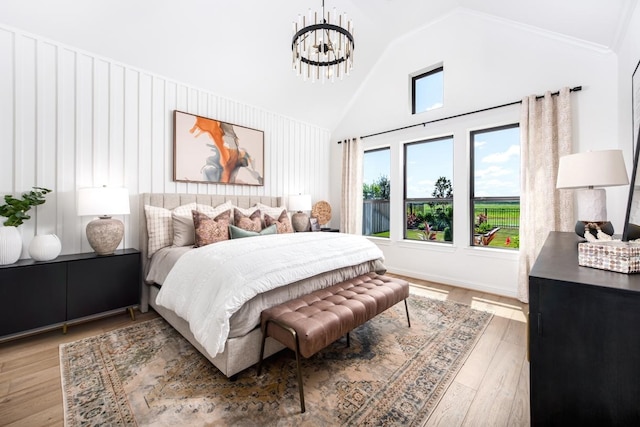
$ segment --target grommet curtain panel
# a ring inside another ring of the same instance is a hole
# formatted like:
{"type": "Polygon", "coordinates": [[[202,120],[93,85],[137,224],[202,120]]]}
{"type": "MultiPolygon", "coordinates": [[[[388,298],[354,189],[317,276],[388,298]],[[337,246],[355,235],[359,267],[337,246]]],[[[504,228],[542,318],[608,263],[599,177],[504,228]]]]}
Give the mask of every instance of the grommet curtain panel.
{"type": "Polygon", "coordinates": [[[521,142],[521,172],[519,265],[518,284],[518,298],[523,302],[528,302],[528,275],[550,231],[573,231],[575,225],[573,195],[570,191],[557,190],[556,186],[559,158],[572,153],[572,126],[570,92],[570,88],[562,88],[557,96],[552,96],[551,92],[547,92],[543,97],[529,96],[522,100],[520,124],[521,142]]]}
{"type": "Polygon", "coordinates": [[[362,234],[362,196],[363,179],[362,175],[363,167],[363,149],[360,137],[342,141],[342,189],[341,206],[340,231],[344,233],[357,234],[362,234]]]}

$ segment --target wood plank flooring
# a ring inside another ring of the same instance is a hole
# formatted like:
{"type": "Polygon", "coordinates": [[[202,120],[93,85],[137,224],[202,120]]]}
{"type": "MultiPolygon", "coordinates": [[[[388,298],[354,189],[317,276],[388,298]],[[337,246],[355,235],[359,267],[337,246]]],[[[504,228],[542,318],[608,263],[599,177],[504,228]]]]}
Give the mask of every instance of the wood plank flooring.
{"type": "MultiPolygon", "coordinates": [[[[474,349],[435,409],[425,426],[529,426],[529,365],[526,359],[526,314],[528,307],[517,300],[404,277],[413,284],[412,293],[439,299],[459,302],[480,309],[493,311],[494,316],[474,349]]],[[[63,426],[63,413],[58,348],[59,344],[99,334],[131,324],[128,313],[122,314],[69,327],[68,333],[64,336],[60,329],[0,344],[0,426],[63,426]]],[[[158,316],[153,312],[143,314],[136,312],[136,322],[148,320],[158,316]]]]}

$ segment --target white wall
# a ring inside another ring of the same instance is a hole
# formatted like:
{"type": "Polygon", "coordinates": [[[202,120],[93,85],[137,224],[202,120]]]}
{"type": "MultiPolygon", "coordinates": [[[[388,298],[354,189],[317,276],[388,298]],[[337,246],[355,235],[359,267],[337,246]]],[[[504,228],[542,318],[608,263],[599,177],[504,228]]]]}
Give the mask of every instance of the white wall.
{"type": "Polygon", "coordinates": [[[86,52],[17,30],[0,26],[0,115],[0,194],[20,194],[38,185],[52,189],[45,204],[31,210],[33,218],[20,227],[24,244],[22,257],[28,257],[27,247],[35,233],[54,232],[62,239],[63,253],[91,252],[83,230],[90,218],[78,218],[75,211],[76,190],[81,187],[107,185],[128,187],[131,197],[131,214],[120,218],[125,222],[125,236],[121,247],[138,247],[138,210],[137,195],[144,192],[195,193],[285,196],[301,192],[311,194],[314,202],[329,197],[329,131],[232,100],[86,52]],[[177,183],[173,181],[173,114],[175,109],[265,131],[265,181],[262,187],[250,186],[177,183]]]}
{"type": "MultiPolygon", "coordinates": [[[[574,152],[618,147],[617,55],[594,45],[590,45],[461,9],[436,22],[395,42],[383,55],[354,100],[344,118],[332,136],[334,142],[349,136],[363,135],[520,100],[523,96],[582,85],[583,91],[572,94],[574,131],[574,152]],[[409,75],[439,62],[444,62],[445,104],[442,108],[411,117],[409,75]]],[[[509,296],[517,295],[517,253],[513,251],[469,247],[468,177],[469,151],[468,132],[474,129],[519,122],[519,110],[517,106],[365,139],[365,149],[390,145],[392,158],[391,172],[392,194],[391,239],[375,240],[384,251],[389,271],[509,296]],[[454,243],[450,245],[403,241],[402,182],[402,143],[447,134],[454,134],[454,243]]],[[[625,203],[613,195],[608,201],[609,216],[617,230],[621,233],[625,203]]],[[[340,146],[335,142],[332,146],[332,194],[340,194],[339,172],[340,146]]],[[[338,208],[339,198],[333,197],[332,205],[338,208]]]]}

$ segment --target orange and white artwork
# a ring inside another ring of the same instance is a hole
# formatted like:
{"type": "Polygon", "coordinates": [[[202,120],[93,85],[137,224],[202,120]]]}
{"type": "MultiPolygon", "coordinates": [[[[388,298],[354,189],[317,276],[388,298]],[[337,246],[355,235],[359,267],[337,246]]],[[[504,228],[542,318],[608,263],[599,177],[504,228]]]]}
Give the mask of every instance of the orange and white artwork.
{"type": "Polygon", "coordinates": [[[195,182],[252,185],[262,186],[264,182],[264,133],[261,131],[183,112],[174,111],[174,180],[181,182],[195,182]]]}

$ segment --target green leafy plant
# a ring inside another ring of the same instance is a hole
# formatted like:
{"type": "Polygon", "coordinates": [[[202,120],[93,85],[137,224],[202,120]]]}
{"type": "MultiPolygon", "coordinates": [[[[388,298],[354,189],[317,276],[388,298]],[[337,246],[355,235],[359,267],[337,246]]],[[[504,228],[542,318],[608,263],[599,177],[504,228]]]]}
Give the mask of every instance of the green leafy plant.
{"type": "Polygon", "coordinates": [[[44,196],[52,191],[48,189],[40,187],[33,187],[33,190],[27,193],[22,194],[21,198],[16,198],[11,195],[5,195],[4,198],[5,204],[0,207],[0,216],[8,218],[2,225],[9,226],[19,226],[26,220],[31,219],[30,215],[25,214],[34,206],[39,205],[45,202],[44,196]]]}

